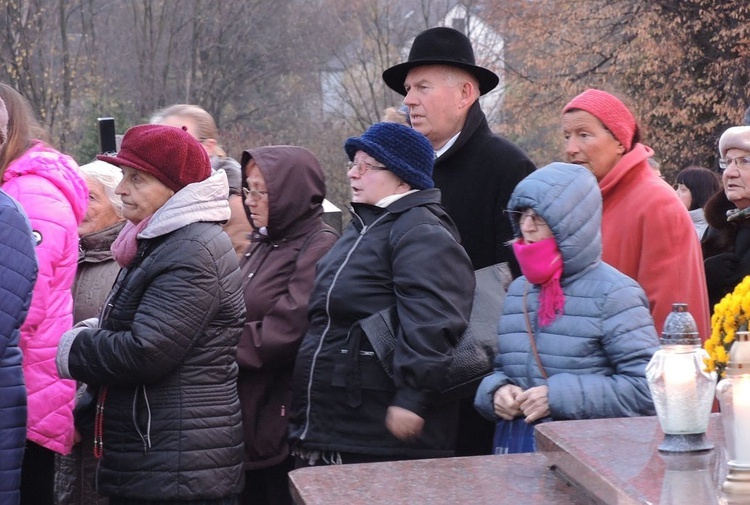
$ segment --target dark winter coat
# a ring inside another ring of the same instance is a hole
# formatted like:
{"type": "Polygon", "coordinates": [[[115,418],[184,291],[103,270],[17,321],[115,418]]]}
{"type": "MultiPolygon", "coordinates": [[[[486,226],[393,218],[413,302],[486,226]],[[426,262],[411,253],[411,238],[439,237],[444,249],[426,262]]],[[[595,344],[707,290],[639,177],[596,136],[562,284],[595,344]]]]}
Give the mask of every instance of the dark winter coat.
{"type": "Polygon", "coordinates": [[[436,160],[433,175],[435,186],[442,192],[442,204],[458,228],[462,242],[476,270],[500,262],[509,262],[515,276],[520,274],[512,250],[506,243],[514,237],[508,218],[503,213],[512,192],[518,182],[535,169],[534,164],[519,147],[508,140],[492,133],[477,100],[471,107],[464,125],[454,145],[436,160]]]}
{"type": "Polygon", "coordinates": [[[226,176],[220,171],[201,183],[191,184],[171,197],[157,212],[139,236],[137,257],[118,276],[99,328],[75,329],[62,336],[57,358],[59,372],[100,390],[99,403],[103,404],[103,453],[94,487],[105,496],[136,500],[218,500],[239,494],[243,485],[241,412],[237,391],[236,347],[245,316],[237,257],[219,222],[228,217],[226,176]]]}
{"type": "Polygon", "coordinates": [[[710,307],[712,312],[714,307],[726,294],[731,293],[746,275],[750,275],[750,216],[731,222],[727,220],[726,212],[737,209],[733,202],[728,200],[722,189],[708,201],[704,207],[705,217],[709,226],[702,241],[702,247],[710,307]]]}
{"type": "Polygon", "coordinates": [[[74,323],[93,317],[98,317],[120,269],[119,265],[114,261],[110,248],[126,221],[122,221],[103,230],[81,237],[79,247],[79,257],[75,283],[73,289],[74,311],[74,323]]]}
{"type": "Polygon", "coordinates": [[[452,222],[441,206],[439,189],[429,189],[407,195],[384,208],[363,204],[354,204],[353,219],[337,243],[319,263],[309,311],[310,327],[301,345],[295,366],[290,438],[299,450],[388,456],[394,458],[450,456],[456,434],[457,404],[437,402],[437,395],[457,341],[467,326],[473,297],[474,277],[470,260],[458,242],[458,234],[452,222]],[[356,322],[395,304],[400,322],[394,357],[394,380],[388,378],[356,322]],[[423,432],[415,442],[403,442],[394,437],[384,425],[388,406],[398,406],[416,413],[425,420],[423,432]]]}
{"type": "Polygon", "coordinates": [[[0,386],[0,431],[3,440],[0,449],[0,504],[19,504],[20,496],[19,489],[24,448],[26,440],[27,400],[22,367],[22,352],[19,346],[20,328],[27,315],[37,274],[37,266],[34,241],[29,221],[19,204],[0,189],[0,301],[0,386]]]}
{"type": "Polygon", "coordinates": [[[250,247],[240,260],[247,313],[247,319],[238,348],[237,360],[240,367],[238,385],[242,409],[245,440],[245,469],[264,468],[278,464],[290,454],[287,440],[288,412],[291,406],[291,377],[297,351],[308,326],[307,315],[308,303],[315,275],[315,264],[332,246],[339,235],[322,222],[322,202],[325,195],[324,174],[318,162],[309,150],[292,146],[270,146],[244,151],[243,167],[251,157],[262,174],[268,191],[269,221],[266,235],[254,232],[250,247]]]}

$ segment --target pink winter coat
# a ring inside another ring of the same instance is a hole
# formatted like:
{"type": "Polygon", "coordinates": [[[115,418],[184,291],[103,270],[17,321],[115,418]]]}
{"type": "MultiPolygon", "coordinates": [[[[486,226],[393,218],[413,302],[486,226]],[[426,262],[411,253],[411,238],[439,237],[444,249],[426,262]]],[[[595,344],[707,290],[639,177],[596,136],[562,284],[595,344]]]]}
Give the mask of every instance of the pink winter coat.
{"type": "Polygon", "coordinates": [[[23,369],[28,395],[27,439],[58,453],[67,454],[72,449],[74,432],[72,412],[75,392],[75,381],[59,379],[55,362],[57,344],[62,334],[72,327],[73,300],[71,290],[76,273],[78,254],[78,226],[82,221],[88,205],[88,190],[74,159],[38,142],[20,157],[10,164],[3,175],[2,189],[19,202],[28,215],[37,244],[36,250],[39,269],[27,318],[21,329],[21,347],[23,355],[23,369]]]}

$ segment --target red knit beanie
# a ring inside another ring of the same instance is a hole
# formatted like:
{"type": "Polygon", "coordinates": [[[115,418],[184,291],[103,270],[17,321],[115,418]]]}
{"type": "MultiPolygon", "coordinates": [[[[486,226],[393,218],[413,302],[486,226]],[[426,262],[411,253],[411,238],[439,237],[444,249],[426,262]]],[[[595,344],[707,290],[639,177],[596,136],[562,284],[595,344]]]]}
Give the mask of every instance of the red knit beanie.
{"type": "Polygon", "coordinates": [[[166,186],[176,192],[189,184],[202,181],[211,175],[211,167],[209,159],[202,145],[187,132],[185,128],[178,128],[171,126],[146,124],[135,126],[127,130],[123,138],[121,147],[116,156],[97,155],[97,159],[119,166],[125,166],[149,173],[166,186]]]}
{"type": "Polygon", "coordinates": [[[622,101],[610,94],[597,89],[588,89],[574,98],[564,107],[563,114],[575,109],[582,110],[595,116],[614,136],[624,147],[626,152],[631,151],[633,140],[637,127],[636,119],[622,101]]]}

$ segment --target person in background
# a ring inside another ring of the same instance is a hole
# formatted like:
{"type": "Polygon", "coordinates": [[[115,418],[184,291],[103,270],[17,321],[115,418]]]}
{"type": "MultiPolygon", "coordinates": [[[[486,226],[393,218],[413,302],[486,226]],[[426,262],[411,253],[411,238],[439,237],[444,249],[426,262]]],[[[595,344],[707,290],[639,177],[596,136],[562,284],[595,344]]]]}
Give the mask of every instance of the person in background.
{"type": "MultiPolygon", "coordinates": [[[[102,161],[96,160],[80,167],[89,189],[89,204],[85,217],[78,230],[80,238],[78,268],[73,290],[74,310],[74,323],[99,316],[120,269],[111,252],[111,246],[125,224],[122,214],[122,200],[114,191],[122,178],[122,172],[118,167],[102,161]]],[[[93,454],[93,426],[83,426],[76,422],[76,442],[70,455],[57,457],[55,484],[56,505],[107,505],[108,499],[97,494],[92,485],[97,461],[93,454]]],[[[85,397],[88,393],[85,385],[79,385],[77,398],[85,397]]]]}
{"type": "Polygon", "coordinates": [[[688,210],[699,239],[703,237],[708,225],[706,221],[703,208],[707,201],[721,189],[720,180],[716,173],[706,168],[697,166],[688,166],[681,170],[677,175],[674,186],[678,196],[688,210]]]}
{"type": "Polygon", "coordinates": [[[110,247],[125,224],[125,219],[122,214],[122,199],[114,192],[122,177],[122,171],[117,167],[105,162],[97,160],[79,168],[84,176],[89,190],[89,204],[85,217],[78,230],[80,238],[80,254],[74,289],[74,324],[92,317],[98,317],[105,302],[106,297],[113,285],[120,267],[114,260],[110,247]]]}
{"type": "Polygon", "coordinates": [[[203,146],[183,129],[152,124],[135,126],[126,131],[117,155],[97,155],[97,159],[120,167],[124,175],[116,190],[123,202],[123,215],[128,221],[111,247],[115,261],[122,268],[100,318],[66,332],[58,345],[57,364],[60,375],[86,383],[93,391],[95,456],[99,459],[94,489],[110,499],[110,505],[195,503],[217,505],[234,504],[243,486],[241,413],[237,389],[236,347],[245,318],[238,261],[230,240],[219,224],[229,218],[227,174],[213,171],[203,146]]]}
{"type": "Polygon", "coordinates": [[[381,122],[393,122],[402,124],[406,126],[411,126],[409,118],[409,113],[408,108],[405,104],[397,108],[395,107],[389,107],[384,110],[381,122]]]}
{"type": "MultiPolygon", "coordinates": [[[[20,330],[28,313],[37,272],[35,244],[28,219],[20,204],[0,189],[0,301],[0,382],[2,389],[0,396],[0,436],[2,443],[0,450],[0,504],[20,504],[20,492],[21,472],[26,440],[27,398],[22,364],[23,354],[20,345],[20,330]]],[[[7,113],[4,103],[0,99],[0,144],[4,144],[7,138],[7,113]]]]}
{"type": "MultiPolygon", "coordinates": [[[[492,133],[479,101],[480,96],[492,91],[499,84],[499,77],[489,69],[476,65],[471,41],[460,31],[445,27],[435,27],[424,31],[415,38],[407,61],[386,69],[382,75],[385,84],[404,97],[412,127],[430,140],[436,159],[433,174],[434,184],[441,192],[443,206],[458,228],[462,245],[468,254],[475,270],[499,263],[507,263],[514,277],[520,273],[512,252],[507,243],[513,236],[510,225],[502,213],[516,184],[535,169],[534,164],[520,148],[506,138],[492,133]]],[[[484,421],[474,410],[471,395],[462,401],[456,455],[465,456],[485,454],[492,441],[494,426],[484,421]]]]}
{"type": "Polygon", "coordinates": [[[723,190],[717,193],[709,199],[704,208],[706,220],[709,226],[703,241],[704,263],[711,309],[747,275],[750,275],[750,126],[735,126],[726,130],[720,137],[719,148],[723,190]]]}
{"type": "Polygon", "coordinates": [[[36,242],[38,273],[28,314],[21,330],[20,348],[23,352],[23,369],[28,398],[27,439],[22,473],[21,504],[53,503],[55,454],[69,454],[74,441],[73,410],[76,382],[60,379],[54,364],[54,357],[60,336],[72,327],[73,310],[72,291],[78,256],[78,228],[84,217],[88,200],[88,190],[74,160],[56,150],[44,141],[45,132],[36,120],[27,100],[7,84],[0,83],[0,97],[5,103],[8,114],[7,139],[0,149],[0,186],[6,193],[19,202],[28,216],[36,242]]]}
{"type": "Polygon", "coordinates": [[[562,129],[565,142],[565,155],[568,162],[584,166],[592,172],[599,182],[603,200],[602,235],[602,260],[638,282],[647,294],[654,323],[659,333],[673,303],[687,303],[696,321],[702,340],[710,336],[709,313],[700,245],[688,212],[671,187],[653,174],[647,160],[653,155],[653,150],[641,143],[641,132],[634,115],[621,100],[609,93],[596,89],[588,89],[571,100],[562,110],[562,129]]]}
{"type": "Polygon", "coordinates": [[[475,283],[471,262],[458,241],[458,232],[440,203],[440,194],[432,182],[433,150],[425,136],[401,124],[384,122],[373,125],[360,137],[351,137],[345,141],[345,151],[352,162],[347,173],[352,191],[352,219],[339,240],[319,262],[309,306],[309,328],[300,347],[294,369],[290,435],[296,466],[367,462],[450,456],[454,454],[458,403],[438,400],[442,379],[451,362],[454,347],[468,325],[475,283]],[[379,361],[361,326],[363,319],[392,307],[397,314],[392,379],[379,361]]]}
{"type": "Polygon", "coordinates": [[[224,225],[224,229],[230,237],[238,257],[244,253],[249,244],[249,235],[253,231],[245,215],[241,190],[242,186],[240,166],[236,160],[228,156],[219,143],[219,132],[213,117],[205,110],[197,105],[187,104],[175,104],[158,111],[151,117],[150,123],[181,127],[185,126],[190,134],[201,143],[209,157],[213,170],[222,170],[226,172],[230,190],[229,199],[231,214],[229,219],[224,225]]]}
{"type": "Polygon", "coordinates": [[[322,221],[322,204],[326,191],[324,174],[317,159],[308,149],[294,146],[266,146],[243,151],[242,169],[246,211],[254,229],[250,247],[240,260],[247,317],[236,355],[240,369],[238,382],[245,438],[245,487],[240,503],[248,505],[292,505],[287,474],[294,467],[287,441],[287,413],[290,409],[292,372],[298,348],[308,326],[307,310],[317,262],[331,247],[338,237],[337,233],[322,221]]]}
{"type": "Polygon", "coordinates": [[[635,281],[602,261],[601,225],[602,201],[596,179],[584,167],[554,163],[531,174],[517,186],[509,202],[508,213],[518,238],[512,244],[524,275],[514,280],[509,288],[498,330],[498,351],[493,374],[483,379],[475,398],[475,406],[486,419],[498,421],[495,442],[495,453],[535,452],[534,425],[541,421],[586,419],[654,415],[655,411],[645,374],[646,365],[660,345],[645,294],[635,281]]]}

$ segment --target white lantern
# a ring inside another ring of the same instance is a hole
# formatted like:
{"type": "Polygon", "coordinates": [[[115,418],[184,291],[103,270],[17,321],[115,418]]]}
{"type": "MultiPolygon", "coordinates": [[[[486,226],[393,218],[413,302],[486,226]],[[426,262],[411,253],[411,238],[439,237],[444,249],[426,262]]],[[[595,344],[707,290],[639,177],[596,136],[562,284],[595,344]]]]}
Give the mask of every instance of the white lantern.
{"type": "Polygon", "coordinates": [[[695,321],[687,310],[687,304],[676,303],[665,322],[661,340],[661,347],[653,356],[646,368],[646,375],[660,424],[665,437],[658,449],[663,452],[680,452],[703,451],[714,448],[704,435],[708,427],[716,382],[716,372],[705,372],[704,359],[708,358],[708,354],[702,347],[695,321]]]}
{"type": "Polygon", "coordinates": [[[730,349],[728,362],[725,370],[726,378],[721,380],[717,386],[716,392],[721,408],[721,416],[725,434],[726,450],[728,461],[728,475],[722,486],[723,491],[728,493],[750,495],[750,332],[744,331],[735,333],[735,339],[730,349]]]}

